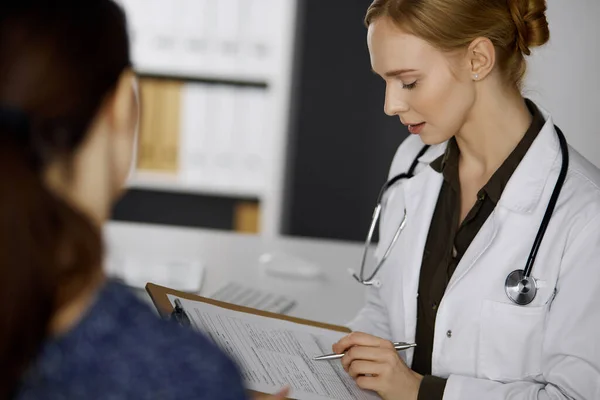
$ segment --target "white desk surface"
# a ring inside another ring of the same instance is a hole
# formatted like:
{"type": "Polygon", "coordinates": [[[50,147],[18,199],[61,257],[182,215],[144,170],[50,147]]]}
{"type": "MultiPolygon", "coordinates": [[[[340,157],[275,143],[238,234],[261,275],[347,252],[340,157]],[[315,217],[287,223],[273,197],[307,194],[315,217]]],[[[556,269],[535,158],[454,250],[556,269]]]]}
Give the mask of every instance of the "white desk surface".
{"type": "Polygon", "coordinates": [[[348,267],[358,270],[363,247],[359,244],[337,241],[296,238],[267,239],[256,235],[246,235],[222,231],[119,222],[108,222],[105,228],[105,237],[109,251],[120,255],[152,257],[158,260],[170,260],[180,258],[199,260],[205,264],[206,268],[200,295],[209,295],[228,282],[233,281],[293,298],[297,303],[288,314],[293,316],[340,325],[347,323],[363,305],[365,288],[354,280],[347,272],[348,267]],[[264,272],[258,260],[261,254],[272,251],[283,252],[319,265],[325,273],[319,279],[311,280],[275,277],[264,272]]]}

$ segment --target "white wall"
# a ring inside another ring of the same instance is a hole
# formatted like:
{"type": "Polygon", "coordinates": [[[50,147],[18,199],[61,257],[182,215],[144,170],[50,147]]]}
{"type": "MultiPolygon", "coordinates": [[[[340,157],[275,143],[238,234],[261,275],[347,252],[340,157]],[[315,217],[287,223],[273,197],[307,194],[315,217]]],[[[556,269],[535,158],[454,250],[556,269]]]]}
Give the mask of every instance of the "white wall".
{"type": "Polygon", "coordinates": [[[551,39],[547,45],[534,51],[529,60],[529,67],[524,94],[537,102],[552,113],[555,123],[562,129],[570,144],[598,167],[600,166],[600,0],[548,0],[548,15],[551,39]]]}

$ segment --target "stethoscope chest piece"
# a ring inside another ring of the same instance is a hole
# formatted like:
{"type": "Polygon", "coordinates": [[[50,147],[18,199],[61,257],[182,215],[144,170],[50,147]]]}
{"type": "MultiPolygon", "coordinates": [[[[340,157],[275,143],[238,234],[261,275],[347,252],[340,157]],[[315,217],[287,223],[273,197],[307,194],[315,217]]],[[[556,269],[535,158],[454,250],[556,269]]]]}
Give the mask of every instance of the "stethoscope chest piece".
{"type": "Polygon", "coordinates": [[[515,270],[508,275],[505,282],[505,290],[508,297],[514,302],[519,305],[526,305],[531,303],[535,297],[537,292],[537,288],[535,280],[533,277],[525,275],[523,270],[515,270]]]}

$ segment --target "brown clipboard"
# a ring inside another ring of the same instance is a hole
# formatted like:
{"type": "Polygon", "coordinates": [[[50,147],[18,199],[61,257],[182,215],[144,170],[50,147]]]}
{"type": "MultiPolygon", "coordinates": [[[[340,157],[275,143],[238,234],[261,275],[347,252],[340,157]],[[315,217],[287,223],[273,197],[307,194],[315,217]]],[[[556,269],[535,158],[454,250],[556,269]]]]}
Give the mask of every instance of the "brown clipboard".
{"type": "MultiPolygon", "coordinates": [[[[170,316],[173,310],[171,303],[168,298],[169,294],[188,300],[204,302],[213,305],[227,309],[256,315],[269,318],[273,318],[310,326],[341,332],[350,333],[351,331],[346,327],[335,325],[284,315],[236,305],[185,292],[179,291],[169,288],[151,283],[146,283],[146,290],[159,313],[161,317],[166,318],[170,316]]],[[[257,393],[254,390],[249,393],[257,393]]]]}
{"type": "Polygon", "coordinates": [[[164,318],[169,317],[173,310],[173,308],[167,296],[170,294],[184,299],[203,302],[231,310],[272,318],[288,321],[310,326],[336,331],[350,333],[350,329],[341,326],[314,321],[265,311],[220,301],[189,293],[179,291],[151,283],[146,283],[146,289],[159,313],[164,318]]]}

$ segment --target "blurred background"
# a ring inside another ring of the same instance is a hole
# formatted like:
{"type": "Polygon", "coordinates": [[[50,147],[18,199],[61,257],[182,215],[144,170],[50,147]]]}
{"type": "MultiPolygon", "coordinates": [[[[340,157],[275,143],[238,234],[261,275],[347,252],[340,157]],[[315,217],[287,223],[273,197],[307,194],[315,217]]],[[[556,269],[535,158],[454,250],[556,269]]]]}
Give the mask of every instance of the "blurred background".
{"type": "MultiPolygon", "coordinates": [[[[129,182],[129,191],[114,209],[113,220],[211,228],[272,236],[285,235],[363,241],[379,189],[387,177],[389,165],[399,144],[408,134],[399,121],[383,114],[384,84],[370,70],[363,16],[371,0],[120,0],[128,16],[135,67],[140,77],[143,114],[141,121],[136,170],[129,182]]],[[[548,0],[551,44],[533,51],[524,93],[552,113],[572,145],[594,163],[600,167],[600,133],[595,118],[600,100],[600,47],[597,43],[600,2],[596,0],[548,0]]]]}

